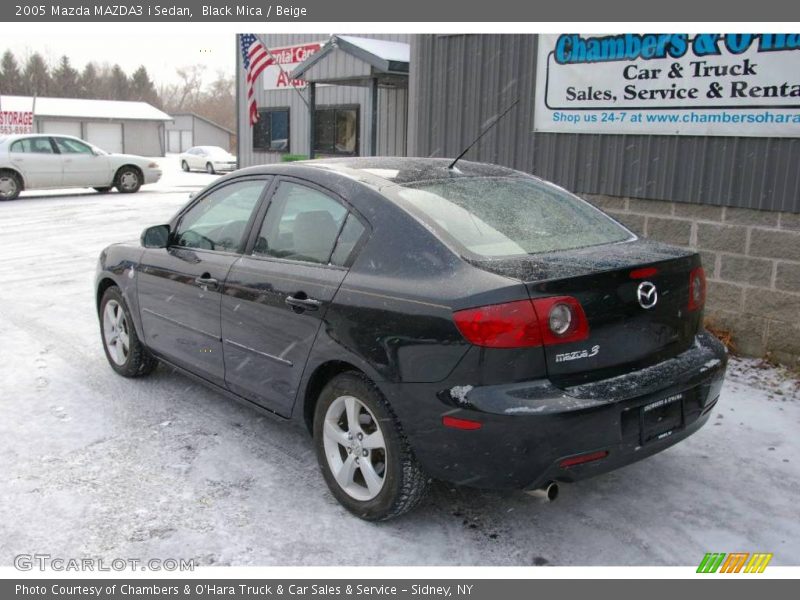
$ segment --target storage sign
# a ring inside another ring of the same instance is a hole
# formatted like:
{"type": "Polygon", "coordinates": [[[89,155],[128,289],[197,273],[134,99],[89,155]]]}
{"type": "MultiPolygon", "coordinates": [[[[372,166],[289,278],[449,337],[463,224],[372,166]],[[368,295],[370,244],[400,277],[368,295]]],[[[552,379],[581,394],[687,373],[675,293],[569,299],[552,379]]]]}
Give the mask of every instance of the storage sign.
{"type": "Polygon", "coordinates": [[[0,110],[0,135],[17,134],[25,134],[33,132],[33,112],[27,111],[12,111],[0,110]]]}
{"type": "Polygon", "coordinates": [[[277,48],[268,48],[272,61],[264,70],[262,75],[264,90],[278,90],[296,88],[305,88],[306,82],[301,79],[294,79],[290,77],[292,71],[301,63],[321,49],[323,43],[316,42],[277,48]]]}
{"type": "Polygon", "coordinates": [[[769,137],[800,137],[800,34],[624,34],[603,36],[564,34],[540,36],[537,64],[537,82],[534,126],[537,131],[572,133],[750,136],[769,137]]]}

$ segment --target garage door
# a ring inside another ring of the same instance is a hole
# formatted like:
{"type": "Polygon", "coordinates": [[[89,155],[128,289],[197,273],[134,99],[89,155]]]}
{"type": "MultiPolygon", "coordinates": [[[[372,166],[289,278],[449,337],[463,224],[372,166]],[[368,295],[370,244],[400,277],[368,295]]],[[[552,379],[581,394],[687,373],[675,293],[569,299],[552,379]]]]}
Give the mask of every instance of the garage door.
{"type": "Polygon", "coordinates": [[[87,140],[93,144],[108,152],[120,153],[123,152],[123,148],[122,125],[117,123],[87,123],[87,140]]]}
{"type": "Polygon", "coordinates": [[[181,151],[185,151],[193,146],[193,135],[191,130],[183,130],[179,133],[181,133],[181,151]]]}
{"type": "Polygon", "coordinates": [[[80,122],[68,121],[43,121],[41,124],[41,131],[44,133],[68,135],[78,137],[80,138],[82,134],[80,122]]]}
{"type": "Polygon", "coordinates": [[[180,131],[178,130],[170,130],[167,132],[168,136],[168,152],[173,153],[178,153],[182,152],[180,140],[181,140],[180,131]]]}

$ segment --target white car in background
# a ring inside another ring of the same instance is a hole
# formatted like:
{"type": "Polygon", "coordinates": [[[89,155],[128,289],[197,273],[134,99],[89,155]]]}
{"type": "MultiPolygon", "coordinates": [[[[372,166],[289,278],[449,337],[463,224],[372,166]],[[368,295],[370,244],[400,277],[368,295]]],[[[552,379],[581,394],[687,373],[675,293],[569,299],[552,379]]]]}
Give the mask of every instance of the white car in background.
{"type": "Polygon", "coordinates": [[[229,172],[237,169],[237,161],[236,157],[221,147],[213,146],[195,146],[180,155],[181,167],[184,171],[199,170],[204,170],[210,174],[214,174],[218,172],[229,172]]]}
{"type": "Polygon", "coordinates": [[[0,136],[0,200],[13,200],[24,190],[75,188],[93,188],[102,194],[115,188],[122,193],[136,193],[142,185],[158,182],[162,174],[158,164],[151,159],[133,155],[108,153],[89,143],[72,136],[40,134],[16,134],[0,136]]]}

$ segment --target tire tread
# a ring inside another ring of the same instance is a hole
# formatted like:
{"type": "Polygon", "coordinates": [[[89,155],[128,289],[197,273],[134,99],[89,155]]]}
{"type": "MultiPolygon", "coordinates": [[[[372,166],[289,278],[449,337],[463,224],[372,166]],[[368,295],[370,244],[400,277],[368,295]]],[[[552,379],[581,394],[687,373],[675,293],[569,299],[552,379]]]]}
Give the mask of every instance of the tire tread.
{"type": "Polygon", "coordinates": [[[114,298],[125,311],[129,326],[129,358],[126,364],[122,366],[115,364],[109,358],[109,363],[116,372],[125,377],[134,378],[147,376],[157,367],[158,361],[147,349],[139,339],[127,304],[119,288],[115,285],[111,285],[104,293],[100,304],[101,338],[106,354],[105,343],[102,331],[102,312],[108,299],[114,298]]]}
{"type": "MultiPolygon", "coordinates": [[[[396,518],[412,510],[426,497],[430,484],[430,479],[423,471],[416,458],[399,421],[390,404],[376,384],[363,373],[359,371],[351,370],[340,373],[330,380],[323,389],[323,394],[329,386],[337,384],[340,380],[352,378],[367,389],[374,401],[378,403],[388,416],[394,429],[399,445],[399,461],[401,474],[399,478],[400,487],[390,506],[379,514],[369,514],[353,511],[362,518],[372,521],[385,521],[396,518]]],[[[384,438],[388,434],[384,428],[384,438]]],[[[345,507],[352,511],[346,504],[345,507]]]]}

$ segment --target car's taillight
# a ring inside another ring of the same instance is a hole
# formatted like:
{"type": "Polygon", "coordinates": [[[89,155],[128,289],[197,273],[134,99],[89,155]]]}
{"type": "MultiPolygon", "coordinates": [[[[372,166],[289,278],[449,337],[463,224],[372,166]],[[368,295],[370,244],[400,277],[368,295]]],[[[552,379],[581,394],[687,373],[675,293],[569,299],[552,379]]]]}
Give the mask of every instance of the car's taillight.
{"type": "Polygon", "coordinates": [[[470,342],[475,345],[494,348],[513,348],[537,346],[542,345],[542,339],[536,313],[530,300],[518,301],[463,310],[454,312],[454,321],[462,335],[470,342]]]}
{"type": "Polygon", "coordinates": [[[577,299],[567,296],[561,296],[536,299],[532,301],[539,320],[544,345],[552,345],[570,342],[577,342],[589,338],[589,324],[583,309],[577,299]]]}
{"type": "Polygon", "coordinates": [[[690,272],[689,285],[689,292],[688,311],[695,311],[703,308],[706,297],[706,279],[703,267],[697,267],[690,272]]]}
{"type": "Polygon", "coordinates": [[[454,312],[454,321],[462,335],[474,345],[493,348],[520,348],[580,341],[589,338],[589,326],[584,312],[579,302],[573,297],[561,296],[511,302],[458,311],[454,312]]]}

